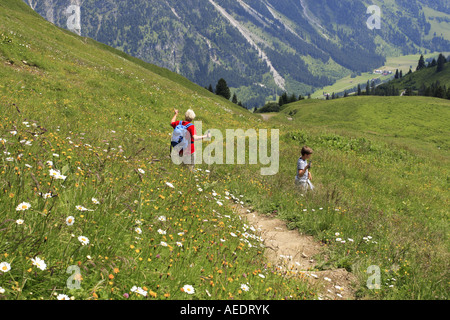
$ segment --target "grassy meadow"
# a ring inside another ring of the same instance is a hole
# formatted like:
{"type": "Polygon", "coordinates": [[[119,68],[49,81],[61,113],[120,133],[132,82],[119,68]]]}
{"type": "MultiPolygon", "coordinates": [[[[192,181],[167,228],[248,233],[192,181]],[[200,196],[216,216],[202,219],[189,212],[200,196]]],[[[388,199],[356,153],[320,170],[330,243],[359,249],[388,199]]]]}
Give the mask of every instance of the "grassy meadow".
{"type": "Polygon", "coordinates": [[[55,27],[38,16],[21,1],[5,0],[0,5],[0,299],[221,299],[299,299],[318,299],[319,295],[302,276],[268,263],[264,256],[264,242],[255,229],[234,213],[227,203],[236,202],[256,210],[283,218],[289,227],[311,235],[326,245],[324,254],[313,258],[319,261],[318,270],[345,268],[358,276],[357,299],[447,299],[449,280],[448,204],[449,192],[448,100],[420,97],[353,97],[328,101],[304,100],[291,105],[267,122],[171,72],[145,63],[106,46],[55,27]],[[279,172],[272,176],[261,176],[260,170],[264,165],[200,165],[193,175],[186,167],[174,165],[169,157],[170,121],[175,107],[182,113],[191,106],[204,129],[280,129],[279,172]],[[295,164],[305,143],[314,149],[312,172],[315,192],[302,193],[294,188],[295,164]],[[381,289],[369,290],[366,285],[368,268],[374,265],[381,269],[381,289]]]}

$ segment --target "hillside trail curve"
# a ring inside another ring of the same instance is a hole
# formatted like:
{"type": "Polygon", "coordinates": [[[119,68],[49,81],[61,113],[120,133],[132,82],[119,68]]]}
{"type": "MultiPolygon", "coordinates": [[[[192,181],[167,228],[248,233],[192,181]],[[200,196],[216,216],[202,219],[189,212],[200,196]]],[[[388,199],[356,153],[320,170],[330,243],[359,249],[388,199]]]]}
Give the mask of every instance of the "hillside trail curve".
{"type": "Polygon", "coordinates": [[[312,288],[317,290],[319,299],[324,300],[355,300],[355,288],[357,285],[357,280],[354,275],[343,268],[318,271],[314,270],[317,264],[313,257],[319,254],[323,254],[323,244],[312,237],[301,233],[297,230],[289,230],[285,222],[277,218],[273,218],[250,209],[240,204],[233,203],[232,208],[235,213],[247,220],[249,224],[259,231],[260,235],[264,240],[266,259],[274,266],[281,271],[290,271],[291,274],[295,273],[299,273],[305,276],[312,288]]]}

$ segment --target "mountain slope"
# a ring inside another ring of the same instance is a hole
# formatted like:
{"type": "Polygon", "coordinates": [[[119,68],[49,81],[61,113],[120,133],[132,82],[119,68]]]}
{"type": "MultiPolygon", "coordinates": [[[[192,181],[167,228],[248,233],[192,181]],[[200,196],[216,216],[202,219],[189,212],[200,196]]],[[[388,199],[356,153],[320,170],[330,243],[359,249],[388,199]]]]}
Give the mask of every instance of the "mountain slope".
{"type": "Polygon", "coordinates": [[[438,82],[440,86],[445,86],[446,88],[450,88],[450,62],[445,63],[442,71],[437,73],[437,66],[424,68],[424,69],[413,72],[404,76],[400,79],[395,79],[387,83],[380,86],[382,88],[386,86],[393,86],[397,89],[402,91],[410,88],[415,91],[418,91],[422,86],[428,87],[438,82]]]}
{"type": "MultiPolygon", "coordinates": [[[[427,18],[422,15],[423,8],[429,6],[444,12],[449,7],[445,2],[403,1],[375,2],[380,5],[383,13],[383,29],[370,31],[366,25],[366,5],[363,1],[255,0],[192,0],[185,2],[172,0],[158,1],[81,0],[77,2],[81,7],[81,34],[117,48],[139,58],[177,72],[204,87],[217,82],[219,78],[224,78],[248,106],[262,105],[267,97],[282,91],[304,95],[354,72],[368,71],[383,65],[386,55],[415,53],[426,48],[433,51],[450,51],[450,38],[441,38],[440,34],[426,41],[421,40],[429,31],[427,18]]],[[[49,21],[66,28],[68,16],[64,12],[71,2],[67,0],[37,1],[28,0],[28,4],[49,21]]]]}
{"type": "MultiPolygon", "coordinates": [[[[448,100],[419,97],[358,97],[326,101],[304,100],[265,121],[177,75],[138,60],[109,47],[58,28],[47,22],[17,0],[0,1],[0,172],[0,269],[0,299],[56,299],[60,293],[80,299],[204,299],[237,300],[319,299],[319,293],[304,280],[316,281],[315,272],[339,269],[353,274],[360,281],[355,290],[357,299],[448,299],[448,252],[448,125],[448,100]],[[214,143],[228,129],[254,129],[262,137],[262,129],[279,129],[279,150],[269,151],[273,156],[279,155],[279,172],[272,176],[262,176],[260,170],[268,164],[201,164],[193,175],[186,169],[173,164],[169,156],[170,121],[174,107],[184,110],[192,106],[203,124],[203,130],[217,128],[213,142],[205,142],[197,150],[207,154],[211,147],[230,146],[234,143],[214,143]],[[295,257],[281,257],[279,265],[268,265],[264,258],[263,237],[226,205],[228,201],[283,219],[289,228],[314,237],[321,245],[321,253],[312,257],[316,268],[305,273],[295,273],[286,268],[286,259],[295,264],[295,257]],[[304,193],[294,188],[297,160],[305,143],[314,149],[312,173],[315,192],[304,193]],[[367,289],[368,267],[379,267],[380,290],[367,289]],[[82,277],[80,290],[67,285],[78,283],[68,272],[68,267],[79,268],[82,277]],[[59,170],[65,179],[49,169],[59,170]]],[[[339,282],[327,293],[337,299],[343,299],[339,282]]]]}

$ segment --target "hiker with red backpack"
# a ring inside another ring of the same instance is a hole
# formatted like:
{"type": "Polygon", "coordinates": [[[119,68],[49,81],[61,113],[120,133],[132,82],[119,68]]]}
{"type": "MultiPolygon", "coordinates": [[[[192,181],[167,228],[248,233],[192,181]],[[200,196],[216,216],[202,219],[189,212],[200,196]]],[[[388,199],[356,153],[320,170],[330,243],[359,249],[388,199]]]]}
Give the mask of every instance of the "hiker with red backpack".
{"type": "Polygon", "coordinates": [[[185,116],[185,121],[176,121],[179,111],[176,109],[174,109],[174,115],[171,121],[171,125],[174,129],[172,136],[171,143],[171,153],[173,148],[178,151],[179,149],[179,156],[183,158],[183,163],[188,165],[189,169],[193,171],[195,163],[195,150],[194,141],[196,141],[212,137],[209,133],[207,135],[199,136],[197,135],[195,126],[191,123],[195,118],[196,116],[193,110],[190,109],[186,111],[185,116]]]}

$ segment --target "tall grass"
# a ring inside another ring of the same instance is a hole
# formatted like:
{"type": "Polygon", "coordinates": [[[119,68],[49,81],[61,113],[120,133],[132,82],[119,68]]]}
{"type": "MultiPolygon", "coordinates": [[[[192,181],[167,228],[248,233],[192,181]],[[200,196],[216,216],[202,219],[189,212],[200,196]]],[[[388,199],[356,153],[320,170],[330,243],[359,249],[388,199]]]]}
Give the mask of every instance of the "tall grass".
{"type": "Polygon", "coordinates": [[[0,273],[1,299],[55,299],[60,293],[79,299],[143,299],[142,292],[149,299],[315,299],[318,292],[311,292],[301,277],[267,264],[259,236],[225,204],[234,197],[253,208],[285,219],[289,227],[314,236],[325,244],[327,258],[318,255],[319,269],[343,267],[357,275],[360,281],[358,297],[374,299],[446,299],[448,295],[448,131],[444,125],[448,116],[448,102],[415,96],[409,99],[365,97],[322,102],[306,101],[287,108],[278,116],[266,122],[176,75],[144,63],[94,42],[55,28],[18,1],[8,0],[0,4],[0,156],[0,263],[7,262],[11,269],[0,273]],[[173,164],[168,156],[173,107],[182,110],[193,107],[205,129],[280,128],[280,169],[275,176],[260,176],[260,165],[202,165],[197,175],[173,164]],[[316,191],[305,194],[294,188],[295,164],[305,143],[315,150],[312,172],[316,191]],[[378,265],[382,272],[382,289],[367,290],[367,267],[378,265]],[[80,267],[80,289],[71,289],[66,282],[76,283],[75,274],[66,273],[71,266],[80,267]],[[43,271],[31,262],[38,256],[47,264],[43,271]],[[59,171],[66,179],[56,179],[50,176],[50,169],[59,171]],[[28,202],[31,208],[17,212],[17,205],[28,202]],[[185,285],[193,285],[196,294],[185,293],[185,285]],[[80,235],[90,240],[84,245],[79,239],[80,235]],[[70,215],[75,219],[71,226],[66,221],[70,215]],[[294,121],[285,121],[289,112],[294,121]],[[89,210],[80,212],[78,205],[89,210]],[[433,112],[424,112],[423,105],[433,112]]]}

